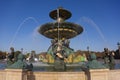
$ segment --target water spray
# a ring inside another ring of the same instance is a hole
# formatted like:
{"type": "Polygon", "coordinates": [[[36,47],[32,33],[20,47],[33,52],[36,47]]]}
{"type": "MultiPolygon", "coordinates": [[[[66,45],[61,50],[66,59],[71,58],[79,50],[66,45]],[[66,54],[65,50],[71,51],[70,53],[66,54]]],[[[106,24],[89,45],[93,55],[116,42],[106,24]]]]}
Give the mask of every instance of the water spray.
{"type": "Polygon", "coordinates": [[[34,21],[37,25],[39,24],[37,20],[33,17],[27,17],[29,18],[25,18],[23,21],[18,27],[14,35],[13,36],[13,37],[8,48],[9,49],[13,44],[20,30],[22,26],[26,21],[30,19],[34,21]]]}
{"type": "Polygon", "coordinates": [[[108,47],[108,43],[106,39],[105,38],[105,37],[99,27],[94,21],[89,18],[85,17],[83,17],[79,20],[86,22],[96,29],[98,33],[103,40],[105,44],[106,47],[108,47]]]}

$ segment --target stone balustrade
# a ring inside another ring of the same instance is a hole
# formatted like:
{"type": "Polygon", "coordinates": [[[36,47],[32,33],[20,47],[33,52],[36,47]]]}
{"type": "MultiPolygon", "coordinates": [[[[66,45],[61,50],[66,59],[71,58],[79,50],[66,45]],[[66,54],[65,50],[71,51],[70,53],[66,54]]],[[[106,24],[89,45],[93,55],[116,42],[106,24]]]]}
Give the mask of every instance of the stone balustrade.
{"type": "Polygon", "coordinates": [[[96,69],[90,70],[86,72],[81,72],[83,71],[79,72],[38,72],[40,71],[36,72],[30,71],[26,71],[19,69],[6,69],[4,70],[0,70],[0,80],[117,80],[119,79],[120,71],[119,69],[115,70],[101,69],[96,69]]]}

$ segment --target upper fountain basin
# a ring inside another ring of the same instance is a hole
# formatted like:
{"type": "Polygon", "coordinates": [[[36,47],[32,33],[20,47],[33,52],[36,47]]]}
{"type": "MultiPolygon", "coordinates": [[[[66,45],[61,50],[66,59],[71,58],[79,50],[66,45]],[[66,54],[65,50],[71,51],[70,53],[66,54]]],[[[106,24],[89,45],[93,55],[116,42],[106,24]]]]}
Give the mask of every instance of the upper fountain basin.
{"type": "Polygon", "coordinates": [[[51,22],[53,23],[48,23],[44,24],[41,26],[40,27],[38,30],[39,33],[47,37],[48,38],[53,39],[58,38],[58,35],[60,39],[65,38],[65,39],[69,39],[74,37],[78,35],[83,32],[83,30],[82,26],[79,25],[71,22],[51,22]]]}

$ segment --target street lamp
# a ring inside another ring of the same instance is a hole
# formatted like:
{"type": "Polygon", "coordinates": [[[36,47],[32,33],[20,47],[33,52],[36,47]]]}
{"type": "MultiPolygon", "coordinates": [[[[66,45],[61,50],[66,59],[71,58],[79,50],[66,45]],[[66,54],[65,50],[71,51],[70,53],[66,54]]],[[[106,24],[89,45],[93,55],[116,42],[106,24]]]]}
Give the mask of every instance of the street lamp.
{"type": "Polygon", "coordinates": [[[87,50],[89,54],[89,46],[87,46],[87,50]]]}
{"type": "Polygon", "coordinates": [[[120,48],[120,43],[118,41],[117,46],[118,44],[118,48],[120,48]]]}

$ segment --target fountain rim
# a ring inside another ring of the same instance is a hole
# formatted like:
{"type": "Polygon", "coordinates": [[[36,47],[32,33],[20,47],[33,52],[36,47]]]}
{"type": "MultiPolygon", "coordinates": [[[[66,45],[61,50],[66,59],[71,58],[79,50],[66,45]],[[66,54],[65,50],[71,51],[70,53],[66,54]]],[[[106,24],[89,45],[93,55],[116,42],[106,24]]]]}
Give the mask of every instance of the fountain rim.
{"type": "MultiPolygon", "coordinates": [[[[73,33],[73,35],[71,35],[71,37],[66,38],[68,39],[72,38],[82,33],[83,31],[83,30],[82,26],[71,22],[60,22],[59,25],[62,25],[60,26],[59,27],[59,31],[62,31],[63,29],[64,32],[72,34],[73,33]],[[68,28],[68,32],[67,30],[68,28]]],[[[54,39],[54,38],[49,36],[45,34],[45,33],[49,32],[48,33],[50,32],[51,34],[51,32],[56,30],[57,31],[58,31],[58,22],[50,22],[42,25],[41,26],[38,30],[38,32],[48,38],[54,39]]]]}

